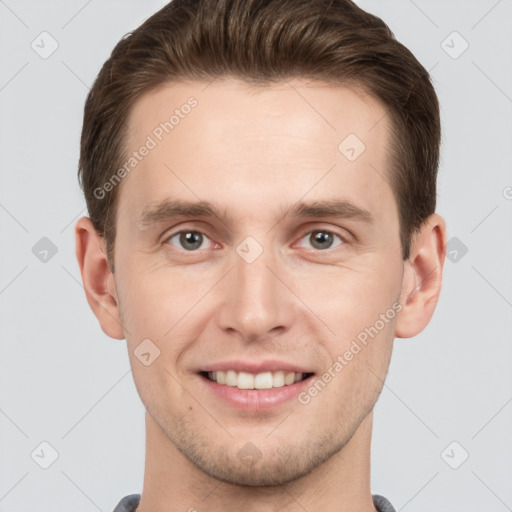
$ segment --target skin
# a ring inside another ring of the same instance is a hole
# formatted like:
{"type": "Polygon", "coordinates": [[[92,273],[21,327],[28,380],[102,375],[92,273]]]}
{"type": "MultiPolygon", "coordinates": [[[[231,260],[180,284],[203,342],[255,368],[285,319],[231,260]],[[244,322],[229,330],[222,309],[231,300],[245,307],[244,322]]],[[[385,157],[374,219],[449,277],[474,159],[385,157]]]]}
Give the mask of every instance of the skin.
{"type": "Polygon", "coordinates": [[[127,144],[132,151],[141,146],[157,125],[193,95],[199,103],[122,181],[119,192],[114,274],[109,270],[104,243],[85,216],[76,224],[76,250],[87,298],[105,334],[115,339],[126,338],[134,380],[146,410],[146,461],[144,485],[138,512],[201,510],[219,511],[243,509],[247,512],[307,511],[374,511],[370,488],[370,451],[373,407],[382,389],[395,337],[407,338],[420,333],[431,320],[440,292],[447,231],[443,218],[433,213],[413,240],[408,261],[401,258],[397,205],[388,181],[389,119],[380,101],[357,90],[297,80],[256,88],[227,77],[208,84],[195,82],[169,84],[140,98],[131,111],[127,144]],[[196,372],[206,364],[238,358],[259,361],[269,357],[298,364],[321,377],[366,327],[371,326],[395,303],[402,308],[326,386],[305,405],[294,399],[272,409],[258,412],[237,410],[212,394],[196,372]],[[223,222],[218,217],[167,219],[142,227],[141,212],[167,198],[210,201],[231,215],[223,222]],[[283,209],[299,201],[335,199],[343,198],[371,213],[373,224],[356,219],[282,217],[283,209]],[[337,148],[346,135],[355,133],[367,148],[352,163],[337,148]],[[248,235],[254,238],[264,251],[254,262],[248,264],[235,250],[248,235]],[[146,367],[133,353],[147,337],[160,349],[160,356],[146,367]],[[174,235],[181,230],[198,231],[204,235],[200,249],[187,250],[174,235]],[[249,465],[240,456],[248,442],[255,446],[260,457],[249,465]],[[323,248],[314,242],[315,230],[333,234],[331,245],[323,248]]]}

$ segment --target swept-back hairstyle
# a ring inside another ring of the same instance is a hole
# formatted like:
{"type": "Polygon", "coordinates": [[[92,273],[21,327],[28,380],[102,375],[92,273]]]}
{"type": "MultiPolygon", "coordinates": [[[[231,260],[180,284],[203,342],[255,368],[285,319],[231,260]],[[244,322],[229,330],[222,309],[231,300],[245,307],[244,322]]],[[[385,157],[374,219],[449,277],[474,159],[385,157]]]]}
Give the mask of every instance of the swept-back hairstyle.
{"type": "Polygon", "coordinates": [[[142,95],[167,83],[188,79],[209,81],[220,76],[234,77],[253,85],[265,85],[293,78],[304,78],[336,85],[356,87],[378,99],[385,106],[391,129],[390,158],[388,176],[398,206],[403,259],[408,259],[412,235],[436,209],[436,183],[441,137],[441,132],[438,100],[428,72],[405,46],[397,41],[392,32],[380,18],[366,12],[349,0],[172,0],[135,30],[124,36],[115,47],[96,78],[85,103],[78,173],[92,223],[99,234],[105,238],[110,265],[112,270],[116,225],[116,206],[120,185],[99,196],[95,191],[102,187],[125,161],[127,120],[131,108],[142,95]]]}

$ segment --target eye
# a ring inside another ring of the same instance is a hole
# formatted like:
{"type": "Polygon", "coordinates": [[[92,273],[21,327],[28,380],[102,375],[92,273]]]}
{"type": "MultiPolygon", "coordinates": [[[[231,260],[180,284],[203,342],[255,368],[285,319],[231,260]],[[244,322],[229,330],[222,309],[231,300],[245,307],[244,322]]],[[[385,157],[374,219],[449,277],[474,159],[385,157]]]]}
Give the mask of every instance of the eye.
{"type": "Polygon", "coordinates": [[[313,249],[319,250],[331,249],[335,236],[344,244],[344,240],[340,236],[332,232],[327,230],[323,230],[319,229],[310,232],[301,238],[301,240],[306,239],[311,243],[313,249]]]}
{"type": "Polygon", "coordinates": [[[166,239],[166,243],[169,243],[175,247],[177,246],[171,240],[176,239],[181,246],[177,248],[182,248],[188,251],[193,251],[207,247],[202,247],[203,243],[210,239],[205,235],[199,231],[189,230],[183,230],[185,231],[180,231],[172,235],[166,239]]]}

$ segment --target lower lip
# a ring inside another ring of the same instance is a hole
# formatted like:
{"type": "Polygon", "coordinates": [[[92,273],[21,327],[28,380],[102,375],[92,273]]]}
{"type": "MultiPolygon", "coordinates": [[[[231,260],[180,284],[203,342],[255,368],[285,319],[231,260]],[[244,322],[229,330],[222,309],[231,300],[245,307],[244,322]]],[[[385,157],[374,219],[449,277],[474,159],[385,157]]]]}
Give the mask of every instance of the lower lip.
{"type": "Polygon", "coordinates": [[[206,385],[211,392],[225,401],[232,407],[242,410],[252,411],[267,410],[277,407],[293,399],[297,399],[297,395],[309,385],[314,375],[293,384],[276,388],[264,389],[247,389],[245,390],[230,386],[219,384],[200,374],[199,377],[206,385]]]}

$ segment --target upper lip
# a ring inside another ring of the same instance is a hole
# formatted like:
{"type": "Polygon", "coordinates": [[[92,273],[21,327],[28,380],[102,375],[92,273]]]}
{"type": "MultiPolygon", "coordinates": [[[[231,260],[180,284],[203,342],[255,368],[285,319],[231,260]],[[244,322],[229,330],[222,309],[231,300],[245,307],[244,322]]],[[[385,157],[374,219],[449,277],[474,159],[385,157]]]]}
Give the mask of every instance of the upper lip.
{"type": "Polygon", "coordinates": [[[200,372],[209,372],[233,370],[237,372],[246,372],[256,374],[267,372],[283,371],[287,372],[304,373],[313,373],[312,371],[302,366],[284,361],[274,360],[266,360],[258,362],[252,361],[244,361],[239,359],[237,360],[226,361],[209,364],[201,367],[200,372]]]}

